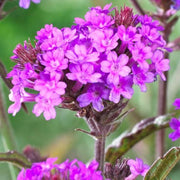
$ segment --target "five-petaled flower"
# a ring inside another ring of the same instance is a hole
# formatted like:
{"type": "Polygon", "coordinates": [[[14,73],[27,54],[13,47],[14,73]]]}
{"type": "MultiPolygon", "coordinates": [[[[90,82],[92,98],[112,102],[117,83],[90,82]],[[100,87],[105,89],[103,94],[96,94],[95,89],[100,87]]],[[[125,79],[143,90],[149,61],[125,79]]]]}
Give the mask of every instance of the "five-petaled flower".
{"type": "Polygon", "coordinates": [[[130,167],[131,174],[126,178],[124,179],[127,180],[135,180],[137,176],[138,176],[140,175],[144,177],[149,169],[149,165],[143,163],[142,159],[136,158],[136,160],[131,160],[133,159],[128,160],[128,163],[127,163],[130,167]]]}

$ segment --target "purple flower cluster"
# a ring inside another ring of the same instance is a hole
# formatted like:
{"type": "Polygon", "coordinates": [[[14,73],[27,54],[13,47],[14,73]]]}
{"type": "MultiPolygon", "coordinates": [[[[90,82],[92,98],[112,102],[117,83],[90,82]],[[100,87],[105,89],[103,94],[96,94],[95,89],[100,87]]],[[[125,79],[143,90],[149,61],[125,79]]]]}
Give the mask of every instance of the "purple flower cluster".
{"type": "Polygon", "coordinates": [[[58,159],[56,158],[49,158],[45,161],[47,162],[42,162],[34,163],[30,169],[22,169],[17,178],[17,180],[50,180],[48,179],[55,180],[103,180],[103,178],[101,174],[101,171],[97,171],[98,165],[97,161],[93,161],[87,166],[82,162],[75,159],[76,160],[71,161],[67,160],[64,162],[60,164],[54,164],[54,162],[58,159]]]}
{"type": "Polygon", "coordinates": [[[138,176],[140,175],[144,177],[149,169],[149,166],[145,164],[144,164],[142,160],[138,158],[135,159],[137,160],[131,160],[133,159],[128,160],[128,163],[127,163],[130,167],[131,174],[126,178],[124,179],[127,180],[135,180],[137,176],[138,176]]]}
{"type": "Polygon", "coordinates": [[[169,138],[173,140],[171,141],[175,141],[179,139],[180,137],[180,119],[172,118],[169,124],[170,126],[170,127],[175,131],[169,134],[169,138]]]}
{"type": "Polygon", "coordinates": [[[113,16],[110,8],[111,4],[107,4],[104,8],[98,7],[91,8],[85,15],[85,19],[79,18],[75,18],[75,24],[70,28],[67,27],[60,29],[51,25],[47,25],[38,32],[36,37],[37,41],[35,48],[32,47],[30,43],[25,42],[24,46],[18,44],[14,51],[14,55],[12,58],[17,64],[9,74],[8,76],[13,78],[12,82],[14,86],[11,91],[10,100],[15,103],[9,107],[9,113],[15,114],[19,111],[22,102],[26,102],[35,101],[35,105],[32,112],[38,117],[42,112],[46,120],[55,118],[56,114],[54,107],[70,101],[79,105],[79,109],[87,106],[91,106],[97,111],[101,112],[108,103],[119,103],[122,98],[130,99],[134,92],[133,85],[138,85],[143,92],[146,91],[146,84],[155,81],[158,74],[164,81],[165,79],[163,72],[169,70],[169,60],[164,58],[164,54],[166,43],[159,31],[163,30],[159,23],[147,15],[141,16],[131,14],[132,10],[126,7],[113,16]],[[123,20],[128,17],[127,21],[123,20]],[[30,89],[31,93],[26,90],[30,89]]]}
{"type": "MultiPolygon", "coordinates": [[[[20,0],[19,3],[19,5],[21,8],[28,9],[30,5],[31,0],[20,0]]],[[[40,3],[41,0],[32,0],[32,2],[36,3],[40,3]]]]}

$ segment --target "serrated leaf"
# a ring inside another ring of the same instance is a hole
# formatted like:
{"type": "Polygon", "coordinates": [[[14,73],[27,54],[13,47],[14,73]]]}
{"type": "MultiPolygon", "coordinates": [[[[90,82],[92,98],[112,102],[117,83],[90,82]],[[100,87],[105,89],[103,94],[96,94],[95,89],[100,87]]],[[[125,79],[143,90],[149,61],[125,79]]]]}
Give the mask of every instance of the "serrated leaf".
{"type": "Polygon", "coordinates": [[[105,158],[107,162],[115,163],[117,159],[121,157],[123,155],[132,147],[141,140],[152,133],[160,129],[166,128],[170,126],[169,125],[170,115],[163,115],[165,116],[160,116],[152,118],[149,118],[141,121],[137,124],[134,127],[130,132],[127,132],[127,131],[122,134],[112,142],[112,144],[107,147],[105,158]]]}
{"type": "Polygon", "coordinates": [[[149,170],[144,178],[144,180],[164,180],[167,176],[171,170],[177,163],[180,159],[180,147],[173,147],[161,158],[160,158],[153,163],[149,170]]]}
{"type": "Polygon", "coordinates": [[[23,168],[27,168],[31,167],[31,162],[23,155],[15,151],[11,151],[4,153],[0,153],[0,162],[8,162],[12,163],[20,168],[25,167],[23,168]]]}

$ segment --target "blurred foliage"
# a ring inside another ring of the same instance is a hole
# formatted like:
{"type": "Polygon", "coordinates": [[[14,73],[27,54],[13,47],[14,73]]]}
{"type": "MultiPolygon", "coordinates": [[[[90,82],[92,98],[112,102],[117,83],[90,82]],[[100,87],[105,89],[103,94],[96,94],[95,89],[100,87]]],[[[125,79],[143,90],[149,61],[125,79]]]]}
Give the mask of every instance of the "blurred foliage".
{"type": "MultiPolygon", "coordinates": [[[[29,113],[27,114],[22,109],[15,117],[8,115],[12,125],[20,153],[26,145],[30,144],[38,148],[43,155],[58,156],[60,162],[67,158],[72,159],[77,158],[85,162],[93,158],[93,139],[86,135],[79,132],[75,132],[74,129],[79,128],[89,130],[83,120],[76,117],[75,114],[67,110],[59,109],[57,107],[57,117],[53,120],[47,121],[41,116],[37,118],[31,113],[33,105],[31,104],[27,104],[29,113]]],[[[31,4],[30,8],[27,11],[18,7],[18,0],[14,1],[10,1],[5,5],[5,10],[8,11],[15,7],[15,9],[5,18],[0,23],[0,57],[9,72],[14,64],[9,57],[12,56],[12,52],[16,45],[19,43],[23,44],[23,41],[30,39],[33,41],[37,31],[44,27],[45,24],[52,24],[60,28],[73,25],[74,17],[84,17],[89,7],[100,5],[102,6],[108,3],[112,2],[114,6],[123,7],[125,4],[131,6],[130,1],[124,0],[68,0],[64,1],[60,0],[41,0],[41,4],[31,4]]],[[[147,93],[141,93],[138,87],[135,88],[135,93],[129,105],[129,108],[135,107],[134,111],[130,113],[115,133],[110,136],[107,141],[107,144],[111,142],[114,138],[118,136],[125,130],[131,127],[142,119],[155,116],[157,107],[157,82],[149,85],[147,93]]],[[[180,63],[178,62],[180,59],[180,52],[176,52],[171,54],[171,66],[168,90],[168,106],[169,112],[173,111],[172,103],[174,98],[180,96],[180,82],[178,78],[180,70],[180,63]]],[[[138,157],[142,158],[146,163],[151,164],[154,159],[154,135],[150,135],[145,140],[138,143],[126,156],[133,158],[138,157]]],[[[6,180],[10,180],[7,164],[0,164],[0,179],[6,180]]],[[[174,180],[178,179],[180,165],[177,165],[174,170],[169,176],[174,180]]],[[[11,103],[8,99],[9,90],[3,83],[3,89],[5,93],[6,110],[11,103]]],[[[140,1],[143,7],[150,11],[154,10],[152,5],[148,0],[140,1]]],[[[168,149],[172,146],[178,145],[180,141],[172,142],[168,138],[168,134],[171,130],[167,130],[167,141],[166,148],[168,149]]],[[[178,22],[174,29],[171,39],[173,39],[179,35],[180,22],[178,22]]],[[[0,139],[0,151],[3,152],[2,143],[0,139]]]]}

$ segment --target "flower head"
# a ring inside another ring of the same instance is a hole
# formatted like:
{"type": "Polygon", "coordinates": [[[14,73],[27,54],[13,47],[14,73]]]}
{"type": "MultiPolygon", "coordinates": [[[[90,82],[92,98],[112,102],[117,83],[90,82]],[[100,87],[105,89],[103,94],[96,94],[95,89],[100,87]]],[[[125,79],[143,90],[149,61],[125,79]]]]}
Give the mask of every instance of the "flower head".
{"type": "Polygon", "coordinates": [[[17,180],[29,180],[36,179],[41,180],[46,179],[50,179],[75,180],[79,179],[84,180],[103,180],[103,178],[100,171],[97,171],[98,165],[99,164],[95,161],[92,161],[87,167],[83,162],[76,160],[76,159],[70,162],[71,161],[67,160],[64,162],[60,164],[54,164],[54,162],[58,159],[56,158],[49,158],[44,162],[33,163],[32,167],[29,169],[22,169],[17,178],[17,180]]]}
{"type": "Polygon", "coordinates": [[[87,108],[95,112],[100,112],[105,109],[109,109],[111,105],[117,105],[122,103],[122,98],[131,99],[134,93],[133,86],[138,85],[143,92],[146,91],[146,84],[154,81],[158,75],[165,81],[164,71],[169,70],[169,60],[164,58],[166,43],[160,32],[163,28],[158,21],[154,21],[150,16],[146,15],[142,16],[134,15],[131,8],[125,7],[119,12],[116,8],[112,8],[110,3],[103,8],[99,7],[92,7],[86,14],[84,19],[80,18],[75,18],[75,24],[70,28],[67,27],[60,29],[52,25],[47,25],[37,32],[35,48],[30,43],[25,41],[24,45],[18,45],[13,52],[15,54],[11,57],[17,64],[7,76],[12,78],[12,83],[14,86],[11,91],[10,100],[14,102],[8,111],[14,115],[21,109],[21,103],[31,101],[35,102],[33,113],[38,117],[42,112],[47,120],[56,117],[55,107],[60,106],[77,111],[79,111],[83,108],[87,108]],[[110,14],[115,9],[115,15],[110,14]]]}

